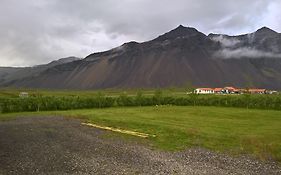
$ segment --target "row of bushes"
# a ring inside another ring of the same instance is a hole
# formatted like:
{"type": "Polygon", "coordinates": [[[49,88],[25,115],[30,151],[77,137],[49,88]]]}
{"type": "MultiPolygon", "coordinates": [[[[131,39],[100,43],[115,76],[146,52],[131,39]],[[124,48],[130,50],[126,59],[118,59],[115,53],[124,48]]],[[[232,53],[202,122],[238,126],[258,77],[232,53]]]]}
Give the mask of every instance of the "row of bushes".
{"type": "Polygon", "coordinates": [[[124,94],[117,97],[106,97],[102,95],[99,95],[92,97],[39,97],[0,99],[0,112],[3,113],[15,112],[34,111],[68,110],[75,109],[100,108],[110,107],[117,106],[144,106],[165,105],[188,106],[210,106],[233,107],[251,108],[260,109],[268,109],[281,110],[281,95],[251,95],[247,94],[243,95],[200,95],[192,94],[181,97],[163,96],[161,92],[156,92],[154,96],[143,96],[140,92],[135,96],[128,96],[124,94]]]}
{"type": "Polygon", "coordinates": [[[4,99],[0,100],[0,109],[2,113],[14,112],[35,111],[42,111],[63,110],[80,109],[95,108],[99,108],[112,107],[116,99],[107,97],[97,98],[99,97],[91,98],[67,97],[30,97],[28,98],[16,98],[4,99]]]}
{"type": "Polygon", "coordinates": [[[252,95],[248,94],[242,95],[198,95],[192,94],[184,97],[156,97],[157,96],[149,97],[144,97],[140,98],[136,97],[119,97],[117,101],[118,106],[141,106],[164,105],[188,106],[207,106],[230,107],[250,108],[255,109],[268,109],[281,110],[281,95],[252,95]]]}

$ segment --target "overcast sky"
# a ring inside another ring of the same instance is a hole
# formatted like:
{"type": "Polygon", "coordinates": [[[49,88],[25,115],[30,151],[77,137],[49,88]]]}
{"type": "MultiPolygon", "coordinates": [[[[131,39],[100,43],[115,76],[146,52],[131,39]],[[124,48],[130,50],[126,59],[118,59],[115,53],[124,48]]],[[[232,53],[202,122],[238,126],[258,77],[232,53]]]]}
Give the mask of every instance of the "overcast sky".
{"type": "Polygon", "coordinates": [[[188,26],[194,27],[206,34],[211,32],[216,33],[223,33],[233,35],[250,32],[252,32],[263,26],[267,26],[281,33],[281,25],[280,21],[281,11],[281,0],[119,0],[23,0],[0,0],[0,66],[27,66],[45,63],[64,57],[73,56],[84,57],[94,52],[103,51],[115,47],[132,40],[141,42],[154,38],[176,27],[180,24],[188,26]]]}

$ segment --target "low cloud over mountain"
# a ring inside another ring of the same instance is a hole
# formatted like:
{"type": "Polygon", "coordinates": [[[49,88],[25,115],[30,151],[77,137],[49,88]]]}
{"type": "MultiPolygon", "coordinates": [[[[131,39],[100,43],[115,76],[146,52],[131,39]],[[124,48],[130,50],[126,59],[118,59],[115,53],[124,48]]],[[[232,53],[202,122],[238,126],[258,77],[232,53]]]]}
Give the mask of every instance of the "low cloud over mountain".
{"type": "Polygon", "coordinates": [[[12,0],[1,0],[0,11],[0,66],[28,66],[46,63],[58,58],[73,55],[80,57],[84,57],[93,52],[98,52],[110,49],[118,46],[125,42],[133,40],[140,42],[149,40],[155,38],[159,33],[163,33],[180,24],[196,27],[205,34],[212,32],[232,34],[246,33],[265,25],[281,32],[281,23],[277,20],[281,14],[281,1],[277,0],[229,0],[225,1],[219,0],[124,0],[121,2],[114,0],[104,0],[100,1],[86,0],[30,0],[26,1],[12,0]]]}
{"type": "Polygon", "coordinates": [[[281,39],[280,34],[266,27],[264,27],[255,32],[246,35],[234,36],[222,35],[210,34],[209,37],[214,41],[220,43],[221,47],[219,50],[214,53],[214,57],[226,59],[233,58],[281,58],[281,49],[280,45],[281,43],[281,39]]]}
{"type": "MultiPolygon", "coordinates": [[[[207,36],[194,28],[181,26],[152,40],[140,43],[136,42],[128,42],[116,48],[103,52],[94,53],[81,60],[73,60],[67,63],[46,67],[28,75],[20,78],[14,75],[23,75],[16,70],[10,71],[3,69],[6,73],[2,74],[0,68],[0,86],[63,89],[89,89],[112,88],[152,88],[178,86],[179,87],[189,84],[196,86],[220,87],[227,86],[245,87],[250,84],[256,87],[275,89],[281,89],[281,57],[279,57],[281,50],[281,34],[278,33],[268,28],[262,28],[253,33],[242,35],[232,36],[217,34],[211,34],[207,36]],[[2,79],[6,81],[1,81],[1,75],[6,75],[2,79]],[[7,77],[17,77],[12,80],[7,77]]],[[[33,68],[22,68],[24,70],[33,70],[33,68]]]]}
{"type": "Polygon", "coordinates": [[[217,57],[225,59],[235,58],[239,59],[244,58],[281,58],[281,54],[277,54],[272,52],[268,52],[262,51],[252,48],[241,47],[243,48],[232,49],[224,48],[218,51],[214,54],[214,57],[217,57]]]}

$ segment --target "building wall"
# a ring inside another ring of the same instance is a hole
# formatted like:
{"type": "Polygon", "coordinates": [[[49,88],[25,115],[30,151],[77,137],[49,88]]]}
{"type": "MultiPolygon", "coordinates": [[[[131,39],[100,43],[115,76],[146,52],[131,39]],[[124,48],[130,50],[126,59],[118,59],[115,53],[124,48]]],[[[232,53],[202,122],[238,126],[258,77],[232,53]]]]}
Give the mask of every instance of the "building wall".
{"type": "Polygon", "coordinates": [[[195,92],[197,94],[214,94],[214,90],[208,90],[196,89],[195,92]]]}

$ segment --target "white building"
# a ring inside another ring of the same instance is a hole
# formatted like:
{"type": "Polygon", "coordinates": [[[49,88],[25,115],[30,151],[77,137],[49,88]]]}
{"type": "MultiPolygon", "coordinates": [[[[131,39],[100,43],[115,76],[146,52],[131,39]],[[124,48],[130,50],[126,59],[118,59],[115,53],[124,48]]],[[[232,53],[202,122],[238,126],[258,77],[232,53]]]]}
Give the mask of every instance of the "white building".
{"type": "Polygon", "coordinates": [[[20,92],[19,97],[21,98],[25,98],[29,96],[30,95],[26,92],[20,92]]]}
{"type": "Polygon", "coordinates": [[[214,94],[215,93],[214,89],[210,88],[197,88],[196,90],[195,88],[195,93],[198,94],[214,94]]]}

